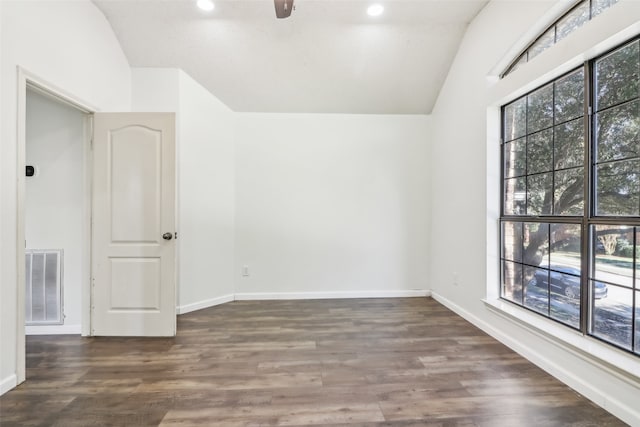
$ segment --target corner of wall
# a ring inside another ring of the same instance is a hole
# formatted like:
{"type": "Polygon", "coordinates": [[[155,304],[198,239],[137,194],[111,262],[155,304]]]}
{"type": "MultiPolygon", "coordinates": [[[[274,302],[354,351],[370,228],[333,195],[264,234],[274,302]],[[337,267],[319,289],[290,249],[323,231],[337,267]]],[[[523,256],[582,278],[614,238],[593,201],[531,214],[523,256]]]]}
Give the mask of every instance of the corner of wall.
{"type": "Polygon", "coordinates": [[[16,387],[17,385],[17,375],[13,374],[1,380],[0,381],[0,396],[16,387]]]}

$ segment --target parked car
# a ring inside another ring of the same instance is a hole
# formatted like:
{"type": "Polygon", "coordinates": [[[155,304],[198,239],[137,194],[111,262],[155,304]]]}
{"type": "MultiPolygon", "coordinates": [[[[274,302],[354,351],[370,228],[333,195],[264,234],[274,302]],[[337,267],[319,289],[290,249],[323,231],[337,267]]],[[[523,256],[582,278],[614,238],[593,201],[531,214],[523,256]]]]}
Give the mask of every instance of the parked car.
{"type": "MultiPolygon", "coordinates": [[[[549,287],[550,291],[557,294],[561,294],[574,299],[579,297],[580,293],[580,270],[573,267],[551,264],[548,268],[550,270],[547,275],[547,270],[539,269],[535,273],[533,278],[529,281],[529,285],[541,287],[547,287],[550,278],[550,282],[549,287]]],[[[605,298],[608,293],[607,285],[599,281],[595,281],[595,299],[605,298]]]]}

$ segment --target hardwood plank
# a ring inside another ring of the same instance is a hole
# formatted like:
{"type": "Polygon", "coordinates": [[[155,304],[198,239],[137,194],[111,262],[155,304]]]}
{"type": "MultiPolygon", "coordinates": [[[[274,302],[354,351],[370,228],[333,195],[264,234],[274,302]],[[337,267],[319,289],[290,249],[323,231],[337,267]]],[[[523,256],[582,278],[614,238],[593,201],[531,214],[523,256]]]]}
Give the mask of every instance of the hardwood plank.
{"type": "Polygon", "coordinates": [[[205,390],[209,389],[214,390],[240,390],[245,389],[249,390],[306,387],[322,387],[322,380],[320,374],[297,373],[291,374],[286,374],[276,373],[272,374],[252,375],[240,374],[236,373],[222,376],[215,376],[207,375],[196,378],[166,380],[162,380],[144,383],[139,386],[136,391],[142,393],[147,393],[157,391],[163,391],[168,389],[175,390],[205,390]]]}
{"type": "Polygon", "coordinates": [[[169,411],[160,425],[196,425],[200,421],[203,426],[214,420],[221,425],[245,425],[241,423],[281,426],[329,424],[338,423],[358,423],[376,421],[385,421],[378,405],[374,403],[366,404],[346,404],[306,403],[295,407],[274,405],[270,406],[254,406],[230,408],[221,415],[218,410],[206,409],[195,411],[169,411]]]}

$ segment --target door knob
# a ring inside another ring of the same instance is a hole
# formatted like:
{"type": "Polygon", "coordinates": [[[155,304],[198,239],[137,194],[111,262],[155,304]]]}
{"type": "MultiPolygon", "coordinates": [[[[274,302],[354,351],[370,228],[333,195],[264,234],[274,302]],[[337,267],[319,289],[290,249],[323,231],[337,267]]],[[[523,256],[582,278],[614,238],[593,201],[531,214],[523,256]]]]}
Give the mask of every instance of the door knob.
{"type": "Polygon", "coordinates": [[[173,234],[169,232],[162,234],[163,239],[167,240],[171,240],[173,236],[173,234]]]}

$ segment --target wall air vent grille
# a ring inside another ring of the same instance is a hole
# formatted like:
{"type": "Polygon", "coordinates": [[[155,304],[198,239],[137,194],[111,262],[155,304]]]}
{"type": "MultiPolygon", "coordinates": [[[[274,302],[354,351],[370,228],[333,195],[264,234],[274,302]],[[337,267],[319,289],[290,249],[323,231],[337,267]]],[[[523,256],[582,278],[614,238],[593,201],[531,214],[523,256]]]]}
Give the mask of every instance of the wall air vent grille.
{"type": "Polygon", "coordinates": [[[26,303],[25,314],[25,325],[44,325],[63,324],[62,298],[63,284],[62,276],[63,258],[63,250],[25,250],[25,265],[26,269],[25,276],[25,299],[26,303]]]}

